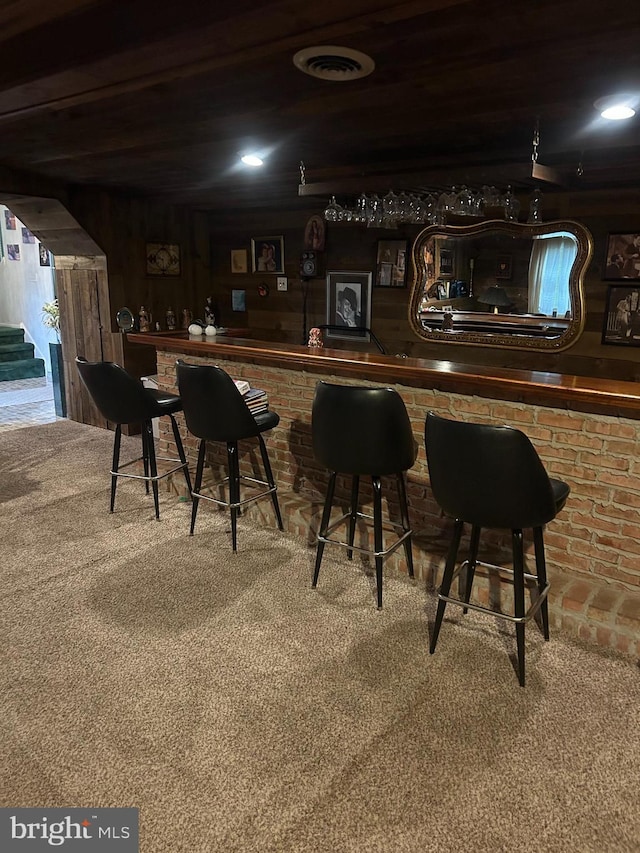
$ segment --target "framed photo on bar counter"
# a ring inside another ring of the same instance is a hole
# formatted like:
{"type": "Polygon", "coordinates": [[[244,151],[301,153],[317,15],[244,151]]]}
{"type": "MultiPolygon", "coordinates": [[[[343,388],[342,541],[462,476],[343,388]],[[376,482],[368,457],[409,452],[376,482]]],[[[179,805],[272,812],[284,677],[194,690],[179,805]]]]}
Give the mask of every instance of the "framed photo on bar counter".
{"type": "Polygon", "coordinates": [[[609,285],[604,320],[602,339],[603,344],[630,346],[640,346],[640,279],[637,284],[629,284],[609,285]]]}
{"type": "Polygon", "coordinates": [[[334,271],[327,273],[326,283],[327,289],[327,306],[326,321],[327,325],[326,338],[353,339],[368,342],[370,338],[369,330],[371,322],[371,300],[372,272],[334,271]]]}

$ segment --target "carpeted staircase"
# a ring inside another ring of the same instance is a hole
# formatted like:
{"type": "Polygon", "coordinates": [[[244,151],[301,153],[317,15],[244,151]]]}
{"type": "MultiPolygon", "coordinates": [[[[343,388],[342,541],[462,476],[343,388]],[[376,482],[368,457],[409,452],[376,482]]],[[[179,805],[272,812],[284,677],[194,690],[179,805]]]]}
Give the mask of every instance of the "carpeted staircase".
{"type": "Polygon", "coordinates": [[[34,345],[24,341],[24,330],[20,328],[0,325],[0,381],[15,380],[45,376],[45,364],[43,359],[34,357],[34,345]]]}

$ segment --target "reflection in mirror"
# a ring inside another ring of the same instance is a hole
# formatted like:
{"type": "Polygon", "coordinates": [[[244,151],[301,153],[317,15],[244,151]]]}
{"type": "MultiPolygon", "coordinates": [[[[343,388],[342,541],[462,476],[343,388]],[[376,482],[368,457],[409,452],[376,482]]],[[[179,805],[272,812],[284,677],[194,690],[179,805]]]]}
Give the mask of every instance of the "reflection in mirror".
{"type": "Polygon", "coordinates": [[[412,329],[421,339],[451,343],[491,345],[512,348],[562,350],[573,344],[582,332],[585,320],[583,278],[592,254],[592,240],[589,231],[579,223],[569,220],[531,224],[495,220],[467,226],[429,226],[417,236],[412,251],[414,277],[409,307],[409,318],[412,329]]]}

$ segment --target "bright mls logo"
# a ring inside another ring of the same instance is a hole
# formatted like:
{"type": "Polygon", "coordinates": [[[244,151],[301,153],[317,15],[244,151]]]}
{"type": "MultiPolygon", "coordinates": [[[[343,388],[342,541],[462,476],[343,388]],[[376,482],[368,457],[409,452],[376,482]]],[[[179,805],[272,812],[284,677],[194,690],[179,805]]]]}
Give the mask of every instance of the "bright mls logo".
{"type": "Polygon", "coordinates": [[[138,809],[132,808],[72,809],[50,808],[0,808],[0,850],[4,853],[39,853],[55,848],[77,853],[138,853],[138,809]]]}

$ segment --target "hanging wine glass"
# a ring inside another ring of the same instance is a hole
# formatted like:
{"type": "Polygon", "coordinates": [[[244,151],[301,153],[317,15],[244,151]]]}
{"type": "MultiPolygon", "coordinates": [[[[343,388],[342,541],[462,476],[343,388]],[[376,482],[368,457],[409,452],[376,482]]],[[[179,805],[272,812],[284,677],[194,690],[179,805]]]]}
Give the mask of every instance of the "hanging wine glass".
{"type": "Polygon", "coordinates": [[[336,201],[335,196],[332,196],[330,202],[324,212],[324,217],[326,221],[331,222],[335,222],[339,220],[340,215],[342,208],[336,201]]]}

